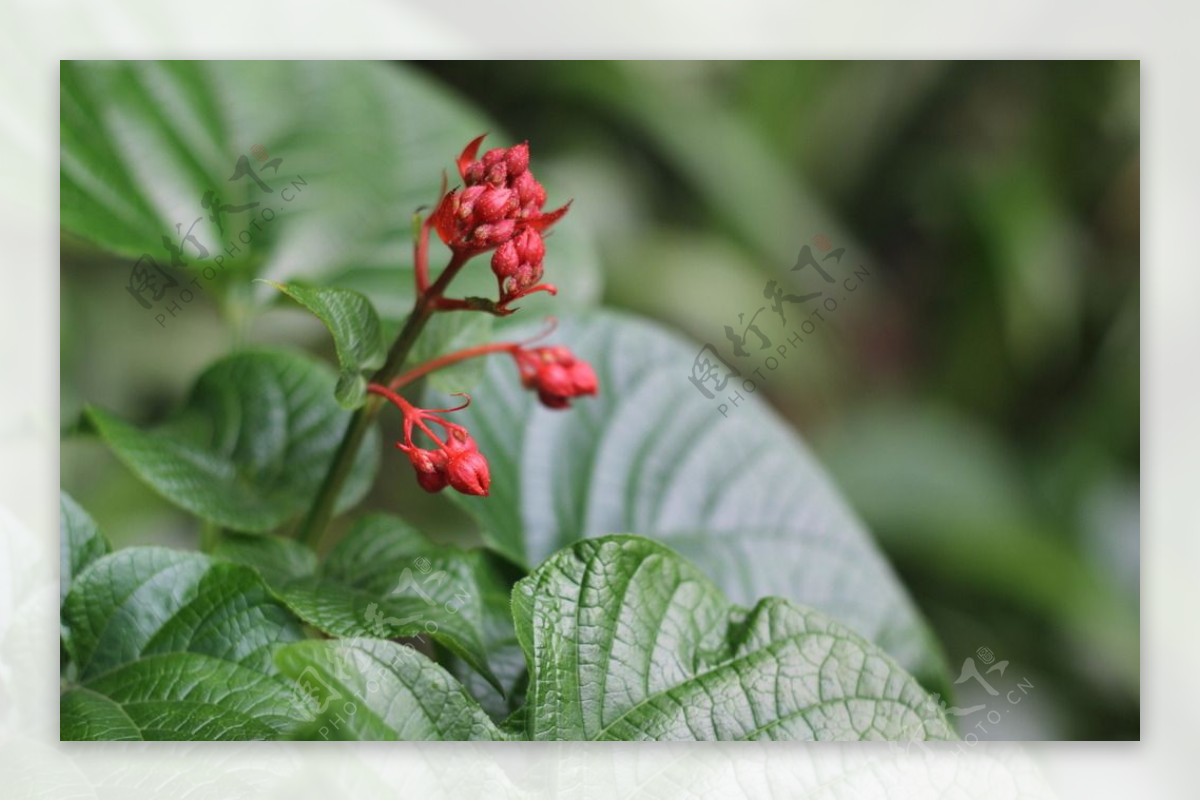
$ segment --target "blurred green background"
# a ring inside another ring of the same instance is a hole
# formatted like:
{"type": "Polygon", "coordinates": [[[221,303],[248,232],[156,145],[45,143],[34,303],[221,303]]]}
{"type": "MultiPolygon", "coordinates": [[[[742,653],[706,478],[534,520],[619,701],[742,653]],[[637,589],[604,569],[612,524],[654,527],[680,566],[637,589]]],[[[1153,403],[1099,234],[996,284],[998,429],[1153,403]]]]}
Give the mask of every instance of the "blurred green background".
{"type": "MultiPolygon", "coordinates": [[[[598,246],[605,304],[648,314],[728,353],[724,327],[764,305],[763,285],[772,278],[788,285],[799,249],[824,237],[871,276],[758,390],[803,434],[882,545],[940,638],[955,678],[964,661],[986,648],[1032,685],[1025,702],[974,732],[982,739],[1131,739],[1139,734],[1139,65],[1135,62],[653,62],[437,62],[414,67],[531,145],[552,200],[573,196],[572,218],[598,246]]],[[[62,420],[69,427],[86,398],[144,420],[164,414],[201,368],[227,345],[218,309],[202,306],[174,322],[168,339],[135,314],[109,267],[126,264],[64,240],[62,283],[62,420]]],[[[92,440],[68,439],[62,447],[62,481],[119,546],[148,542],[195,546],[197,527],[144,487],[92,440]]],[[[466,537],[470,528],[462,514],[413,490],[401,460],[385,460],[372,503],[466,537]]],[[[280,313],[257,325],[256,340],[306,342],[319,350],[329,344],[303,317],[280,313]]],[[[956,686],[958,707],[969,707],[983,689],[971,682],[956,686]]]]}

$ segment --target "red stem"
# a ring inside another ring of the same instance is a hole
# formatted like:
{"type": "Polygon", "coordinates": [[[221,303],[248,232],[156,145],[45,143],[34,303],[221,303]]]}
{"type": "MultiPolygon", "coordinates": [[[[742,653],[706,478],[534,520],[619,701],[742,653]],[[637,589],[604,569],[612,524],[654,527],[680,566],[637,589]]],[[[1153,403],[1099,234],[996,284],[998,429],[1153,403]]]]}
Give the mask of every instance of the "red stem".
{"type": "Polygon", "coordinates": [[[395,378],[389,384],[387,389],[394,391],[432,372],[454,364],[474,358],[494,353],[511,352],[520,347],[519,343],[505,342],[500,342],[481,345],[446,354],[419,365],[395,378]]]}
{"type": "Polygon", "coordinates": [[[408,416],[415,408],[401,396],[388,387],[374,383],[367,384],[367,393],[374,394],[383,397],[398,407],[405,416],[408,416]]]}

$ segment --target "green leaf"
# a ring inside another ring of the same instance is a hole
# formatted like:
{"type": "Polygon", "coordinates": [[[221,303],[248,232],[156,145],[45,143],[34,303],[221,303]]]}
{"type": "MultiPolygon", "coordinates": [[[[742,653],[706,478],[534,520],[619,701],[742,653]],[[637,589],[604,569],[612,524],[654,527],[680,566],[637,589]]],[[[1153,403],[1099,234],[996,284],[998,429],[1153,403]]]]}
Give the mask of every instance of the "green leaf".
{"type": "MultiPolygon", "coordinates": [[[[333,398],[334,380],[329,370],[301,355],[280,351],[244,351],[219,360],[200,376],[184,408],[164,424],[150,431],[142,430],[92,406],[85,411],[88,421],[127,467],[168,500],[210,522],[238,531],[257,533],[272,531],[303,512],[311,502],[349,421],[349,412],[339,409],[333,398]]],[[[341,512],[356,503],[369,489],[378,461],[378,437],[369,435],[353,466],[336,508],[341,512]]]]}
{"type": "MultiPolygon", "coordinates": [[[[544,409],[522,385],[511,362],[492,360],[473,404],[455,417],[468,428],[490,463],[493,478],[488,499],[452,496],[479,519],[488,543],[515,561],[530,566],[577,539],[634,530],[665,543],[695,562],[736,603],[749,604],[762,595],[775,595],[819,609],[887,649],[908,669],[935,684],[944,672],[926,626],[889,565],[803,443],[757,396],[749,395],[726,417],[688,381],[699,348],[649,323],[611,312],[564,320],[550,342],[566,344],[595,367],[600,383],[599,397],[577,400],[569,411],[544,409]]],[[[531,325],[505,334],[516,339],[537,330],[531,325]]]]}
{"type": "Polygon", "coordinates": [[[81,688],[75,688],[64,693],[60,699],[60,739],[64,741],[92,740],[97,741],[114,741],[143,740],[141,730],[118,703],[96,692],[81,688]]]}
{"type": "Polygon", "coordinates": [[[731,606],[715,585],[690,564],[662,546],[638,537],[618,535],[580,542],[547,561],[513,590],[515,626],[531,671],[525,722],[529,739],[552,740],[948,739],[954,736],[935,699],[879,648],[818,612],[778,599],[763,599],[750,611],[731,606]]]}
{"type": "Polygon", "coordinates": [[[516,636],[511,613],[511,592],[513,584],[524,574],[506,561],[491,553],[482,550],[469,552],[474,564],[475,585],[480,603],[481,625],[481,639],[493,680],[489,679],[456,656],[451,655],[443,662],[448,670],[455,675],[495,721],[503,720],[520,707],[524,700],[524,687],[527,677],[524,655],[516,636]]]}
{"type": "Polygon", "coordinates": [[[303,638],[297,621],[269,592],[254,570],[197,554],[158,548],[137,548],[120,551],[97,560],[74,580],[63,606],[63,625],[80,684],[68,686],[61,703],[61,735],[63,739],[255,739],[279,736],[297,724],[296,702],[289,685],[279,677],[272,656],[277,646],[303,638]]]}
{"type": "MultiPolygon", "coordinates": [[[[162,263],[170,263],[160,239],[200,218],[193,232],[210,253],[205,265],[222,255],[225,267],[259,269],[274,278],[317,275],[350,266],[393,268],[412,248],[407,216],[418,207],[435,202],[441,175],[464,144],[490,127],[485,119],[414,69],[395,64],[361,62],[229,61],[110,62],[65,62],[61,74],[62,228],[108,251],[133,258],[150,251],[162,263]],[[252,209],[224,214],[222,233],[201,200],[210,189],[228,205],[260,204],[252,209]],[[232,178],[242,155],[271,192],[264,191],[249,176],[232,178]],[[306,182],[285,194],[284,190],[299,178],[306,182]],[[277,168],[262,159],[282,158],[277,168]]],[[[191,263],[194,250],[188,245],[184,255],[191,263]]]]}
{"type": "Polygon", "coordinates": [[[273,739],[297,726],[297,700],[294,692],[284,681],[227,661],[195,653],[168,653],[142,659],[101,675],[86,686],[69,689],[60,700],[60,739],[67,740],[226,740],[273,739]]]}
{"type": "Polygon", "coordinates": [[[60,495],[60,603],[64,600],[75,576],[79,575],[88,565],[112,551],[111,547],[87,512],[67,493],[63,492],[60,495]]]}
{"type": "Polygon", "coordinates": [[[269,587],[279,587],[291,581],[312,576],[317,570],[318,561],[316,553],[309,547],[293,539],[269,535],[244,535],[233,533],[223,533],[219,542],[210,554],[213,558],[247,566],[256,570],[269,587]]]}
{"type": "Polygon", "coordinates": [[[303,621],[335,637],[429,638],[450,650],[500,690],[502,684],[489,667],[489,652],[485,645],[485,612],[499,603],[507,620],[506,595],[496,592],[489,576],[491,566],[481,553],[434,545],[402,521],[386,515],[370,515],[359,520],[349,534],[331,552],[318,576],[289,583],[276,589],[276,593],[303,621]]]}
{"type": "Polygon", "coordinates": [[[319,713],[309,733],[313,739],[364,740],[501,740],[506,738],[480,707],[445,670],[407,646],[383,640],[357,639],[333,641],[307,641],[282,648],[275,657],[281,671],[297,682],[319,713]]]}
{"type": "Polygon", "coordinates": [[[328,329],[333,337],[341,372],[335,393],[337,400],[345,408],[352,409],[363,404],[366,396],[366,384],[362,372],[382,367],[386,357],[386,348],[382,337],[380,320],[372,304],[364,295],[350,289],[313,287],[295,283],[283,284],[267,281],[273,286],[317,316],[328,329]]]}
{"type": "Polygon", "coordinates": [[[201,554],[154,547],[122,550],[97,561],[75,580],[63,605],[63,620],[70,633],[71,654],[83,682],[145,656],[182,651],[200,653],[266,672],[271,670],[270,652],[276,644],[299,639],[302,635],[294,619],[271,595],[255,572],[245,567],[217,561],[201,554]]]}

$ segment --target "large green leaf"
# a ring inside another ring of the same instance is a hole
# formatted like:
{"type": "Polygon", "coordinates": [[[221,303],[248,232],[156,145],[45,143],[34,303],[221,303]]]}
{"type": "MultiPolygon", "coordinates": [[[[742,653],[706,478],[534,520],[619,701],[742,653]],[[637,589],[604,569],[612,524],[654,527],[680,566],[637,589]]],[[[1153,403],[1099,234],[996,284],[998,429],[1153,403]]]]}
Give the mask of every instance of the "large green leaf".
{"type": "Polygon", "coordinates": [[[386,348],[382,337],[380,320],[370,301],[362,294],[352,290],[332,287],[312,287],[296,283],[282,284],[275,282],[267,282],[314,314],[327,328],[333,337],[340,368],[340,375],[334,395],[344,408],[354,408],[361,405],[366,396],[366,382],[362,372],[382,367],[386,356],[386,348]]]}
{"type": "Polygon", "coordinates": [[[158,548],[126,549],[99,559],[75,578],[63,606],[63,623],[78,684],[71,684],[61,700],[62,739],[251,739],[277,736],[296,723],[295,700],[289,684],[279,677],[272,656],[277,646],[303,638],[298,622],[271,595],[254,570],[197,554],[158,548]]]}
{"type": "Polygon", "coordinates": [[[407,646],[383,640],[357,639],[332,641],[307,641],[282,648],[275,657],[280,669],[298,683],[302,692],[307,694],[318,714],[307,735],[315,739],[360,740],[500,740],[506,738],[482,709],[445,670],[407,646]]]}
{"type": "MultiPolygon", "coordinates": [[[[493,566],[482,553],[433,544],[398,518],[385,515],[371,515],[360,519],[350,533],[332,550],[318,575],[277,586],[274,591],[303,621],[335,637],[430,638],[466,662],[499,689],[505,686],[489,667],[489,650],[485,644],[492,631],[485,626],[492,608],[499,604],[508,620],[506,594],[494,592],[493,566]]],[[[509,688],[516,678],[508,675],[509,688]]]]}
{"type": "Polygon", "coordinates": [[[223,740],[273,739],[297,726],[297,695],[284,681],[237,664],[196,653],[166,653],[132,662],[102,675],[83,686],[70,689],[60,699],[60,739],[67,740],[223,740]]]}
{"type": "MultiPolygon", "coordinates": [[[[349,413],[339,408],[333,398],[334,378],[330,370],[302,356],[284,351],[249,351],[234,354],[215,363],[200,376],[184,408],[164,424],[152,430],[142,430],[92,406],[85,411],[88,420],[124,464],[166,499],[213,523],[241,532],[268,532],[300,514],[310,504],[348,422],[349,413]]],[[[378,461],[378,436],[368,436],[339,498],[339,511],[356,503],[370,487],[378,461]]]]}
{"type": "Polygon", "coordinates": [[[270,588],[280,586],[290,581],[311,576],[316,573],[318,565],[317,555],[312,549],[294,539],[269,535],[247,535],[225,532],[211,552],[211,557],[251,567],[257,571],[270,588]]]}
{"type": "Polygon", "coordinates": [[[945,739],[954,736],[935,699],[876,646],[818,612],[777,599],[762,600],[750,611],[730,605],[716,586],[690,564],[662,546],[640,537],[618,535],[580,542],[547,561],[514,589],[513,606],[516,629],[531,670],[525,724],[529,739],[574,740],[629,739],[684,740],[803,739],[814,740],[945,739]]]}
{"type": "MultiPolygon", "coordinates": [[[[565,320],[550,341],[565,343],[594,365],[600,381],[599,397],[580,399],[567,411],[546,410],[521,385],[510,360],[491,360],[475,402],[455,418],[468,427],[491,464],[493,480],[486,500],[454,496],[480,520],[489,543],[513,559],[530,566],[577,539],[634,530],[666,543],[694,561],[734,602],[747,604],[764,595],[777,595],[821,610],[882,646],[908,669],[935,684],[943,673],[927,628],[887,562],[799,438],[756,396],[748,393],[727,418],[688,381],[699,349],[651,324],[608,312],[565,320]]],[[[524,336],[537,328],[532,324],[509,335],[524,336]]]]}
{"type": "Polygon", "coordinates": [[[183,651],[201,653],[270,673],[270,651],[277,643],[294,641],[303,635],[290,613],[273,598],[259,577],[249,568],[217,561],[201,554],[154,547],[126,549],[100,559],[75,580],[64,603],[63,620],[71,634],[70,651],[83,682],[145,656],[183,651]]]}
{"type": "Polygon", "coordinates": [[[93,562],[110,552],[111,548],[90,516],[67,493],[61,492],[60,500],[60,602],[65,598],[74,578],[93,562]]]}
{"type": "Polygon", "coordinates": [[[463,144],[489,127],[483,118],[413,70],[398,65],[362,62],[173,61],[169,62],[65,62],[61,73],[62,228],[114,253],[135,258],[144,252],[162,253],[161,238],[201,217],[193,232],[214,256],[233,244],[241,249],[226,257],[226,264],[260,265],[272,277],[316,275],[344,267],[398,266],[411,248],[409,217],[418,206],[435,202],[441,175],[463,144]],[[232,206],[260,202],[254,209],[226,214],[222,233],[201,201],[210,189],[232,206]],[[236,238],[268,206],[277,214],[245,243],[236,238]],[[249,177],[230,178],[243,155],[272,191],[264,191],[249,177]],[[285,199],[282,190],[298,177],[307,182],[285,199]]]}

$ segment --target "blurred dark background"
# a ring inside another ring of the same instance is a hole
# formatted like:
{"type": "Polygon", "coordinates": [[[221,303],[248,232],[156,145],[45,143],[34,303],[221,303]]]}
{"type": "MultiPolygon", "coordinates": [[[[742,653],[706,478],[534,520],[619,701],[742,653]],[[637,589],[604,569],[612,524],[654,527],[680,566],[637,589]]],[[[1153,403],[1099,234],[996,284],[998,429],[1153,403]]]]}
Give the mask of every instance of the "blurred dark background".
{"type": "MultiPolygon", "coordinates": [[[[762,305],[765,281],[787,282],[802,247],[827,241],[870,270],[869,277],[758,391],[800,431],[877,537],[943,643],[952,674],[987,650],[1032,687],[1022,702],[974,733],[982,739],[1131,739],[1139,735],[1139,65],[1135,62],[652,62],[436,62],[416,66],[532,146],[552,198],[575,196],[573,211],[600,247],[606,304],[658,318],[701,342],[726,343],[723,328],[762,305]]],[[[63,297],[64,422],[92,389],[135,418],[160,415],[175,399],[136,380],[148,370],[191,377],[213,356],[211,346],[161,348],[151,337],[89,319],[97,293],[121,290],[88,274],[86,260],[64,250],[63,297]]],[[[172,538],[194,545],[195,532],[92,442],[64,443],[63,482],[102,521],[122,521],[116,544],[172,538]]],[[[186,338],[201,343],[221,325],[216,316],[189,315],[186,338]]],[[[406,495],[426,515],[465,525],[445,505],[406,495]]],[[[980,702],[978,683],[955,686],[958,707],[980,702]]]]}

